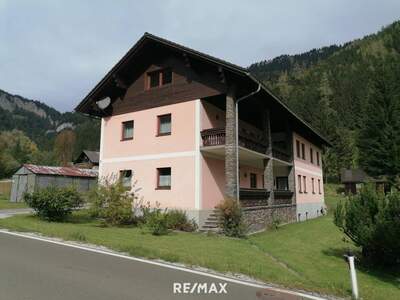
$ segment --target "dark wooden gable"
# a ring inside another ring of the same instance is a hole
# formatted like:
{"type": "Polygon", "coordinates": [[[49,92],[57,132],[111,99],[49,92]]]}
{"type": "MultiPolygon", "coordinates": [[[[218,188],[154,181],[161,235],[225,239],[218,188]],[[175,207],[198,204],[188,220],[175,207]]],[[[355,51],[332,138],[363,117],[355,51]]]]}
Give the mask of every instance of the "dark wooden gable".
{"type": "Polygon", "coordinates": [[[187,58],[181,54],[172,52],[162,47],[156,51],[152,51],[152,55],[146,57],[148,63],[142,64],[140,72],[132,65],[124,70],[120,77],[127,87],[120,89],[111,95],[112,101],[112,105],[108,110],[108,114],[115,115],[147,109],[155,107],[178,103],[221,94],[226,93],[226,85],[221,78],[217,67],[211,66],[205,66],[196,61],[187,58]],[[172,70],[172,83],[157,87],[151,88],[147,88],[147,73],[154,71],[159,70],[169,68],[172,70]],[[130,78],[131,83],[125,84],[130,78]],[[130,74],[130,67],[132,72],[130,74]]]}

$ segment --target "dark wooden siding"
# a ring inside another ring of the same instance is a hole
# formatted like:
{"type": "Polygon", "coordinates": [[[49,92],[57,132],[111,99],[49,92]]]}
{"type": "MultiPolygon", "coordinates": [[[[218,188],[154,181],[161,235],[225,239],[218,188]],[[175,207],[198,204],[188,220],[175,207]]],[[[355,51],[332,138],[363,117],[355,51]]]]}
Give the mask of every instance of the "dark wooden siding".
{"type": "Polygon", "coordinates": [[[149,65],[141,75],[135,79],[133,83],[128,87],[125,94],[114,101],[112,107],[112,115],[120,114],[147,109],[155,107],[178,103],[216,95],[226,93],[226,86],[219,80],[217,67],[214,72],[207,71],[193,65],[187,66],[182,59],[172,56],[158,63],[149,65]],[[167,85],[149,89],[146,89],[146,77],[148,72],[168,67],[172,69],[173,75],[172,83],[167,85]]]}

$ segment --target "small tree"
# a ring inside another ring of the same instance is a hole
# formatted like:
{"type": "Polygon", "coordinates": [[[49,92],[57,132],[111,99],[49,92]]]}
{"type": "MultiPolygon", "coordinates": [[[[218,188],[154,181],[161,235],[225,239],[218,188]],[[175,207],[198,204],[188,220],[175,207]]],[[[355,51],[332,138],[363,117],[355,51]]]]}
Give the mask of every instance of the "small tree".
{"type": "Polygon", "coordinates": [[[107,224],[114,225],[120,225],[129,224],[134,221],[134,213],[133,208],[134,202],[137,198],[133,191],[127,191],[123,184],[118,180],[111,181],[107,179],[90,191],[88,195],[88,199],[90,206],[89,210],[92,216],[103,218],[107,224]]]}
{"type": "Polygon", "coordinates": [[[52,186],[30,193],[24,194],[24,199],[27,204],[36,211],[37,214],[40,218],[51,221],[61,221],[65,220],[67,216],[71,214],[72,210],[79,207],[84,203],[80,195],[74,187],[64,187],[62,188],[52,186]]]}
{"type": "Polygon", "coordinates": [[[242,210],[237,200],[231,199],[225,199],[222,203],[217,206],[220,213],[219,220],[219,224],[222,230],[222,233],[228,236],[235,237],[244,237],[246,233],[246,227],[242,219],[242,210]]]}
{"type": "Polygon", "coordinates": [[[377,193],[372,184],[362,188],[359,195],[351,197],[344,201],[339,203],[334,214],[334,222],[356,245],[362,248],[362,253],[365,258],[377,264],[400,264],[400,193],[393,193],[387,196],[381,193],[377,193]]]}

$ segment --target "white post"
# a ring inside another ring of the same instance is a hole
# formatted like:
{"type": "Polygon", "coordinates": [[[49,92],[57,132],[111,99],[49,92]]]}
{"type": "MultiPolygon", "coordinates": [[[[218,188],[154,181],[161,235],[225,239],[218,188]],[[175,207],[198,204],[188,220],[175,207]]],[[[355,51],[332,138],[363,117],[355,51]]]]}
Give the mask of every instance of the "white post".
{"type": "Polygon", "coordinates": [[[351,281],[353,298],[355,299],[359,299],[358,289],[358,285],[357,280],[355,266],[354,261],[354,257],[353,255],[349,255],[348,257],[347,255],[348,262],[349,264],[351,281]]]}

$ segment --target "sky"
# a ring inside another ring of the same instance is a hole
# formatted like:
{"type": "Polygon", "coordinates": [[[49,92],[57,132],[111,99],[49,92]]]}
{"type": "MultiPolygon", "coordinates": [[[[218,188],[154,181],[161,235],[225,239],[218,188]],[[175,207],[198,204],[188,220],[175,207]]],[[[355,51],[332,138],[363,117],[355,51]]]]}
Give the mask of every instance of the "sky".
{"type": "Polygon", "coordinates": [[[276,57],[282,54],[294,54],[333,44],[340,44],[374,32],[400,18],[400,0],[265,0],[261,1],[189,0],[145,0],[139,1],[117,0],[111,1],[89,0],[0,0],[0,89],[45,103],[61,111],[71,111],[105,74],[146,31],[206,53],[245,67],[255,62],[276,57]]]}

